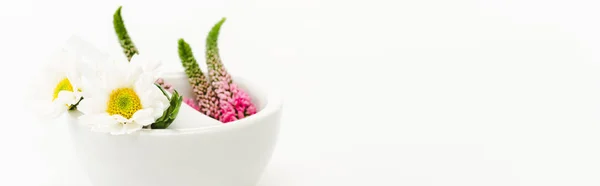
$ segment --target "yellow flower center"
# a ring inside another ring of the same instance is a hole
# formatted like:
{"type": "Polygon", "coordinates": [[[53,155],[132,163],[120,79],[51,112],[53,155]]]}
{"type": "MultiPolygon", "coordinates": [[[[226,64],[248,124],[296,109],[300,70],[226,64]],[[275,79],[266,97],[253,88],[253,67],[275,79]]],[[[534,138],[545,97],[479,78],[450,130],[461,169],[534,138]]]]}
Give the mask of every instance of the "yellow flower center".
{"type": "Polygon", "coordinates": [[[132,88],[120,88],[112,91],[110,95],[109,101],[107,103],[107,110],[106,110],[108,114],[113,115],[118,114],[128,119],[130,119],[135,112],[142,109],[142,107],[140,99],[136,93],[132,88]]]}
{"type": "Polygon", "coordinates": [[[53,97],[53,102],[58,96],[59,92],[64,91],[69,91],[73,92],[73,88],[71,83],[68,78],[64,78],[57,84],[54,90],[53,97]]]}

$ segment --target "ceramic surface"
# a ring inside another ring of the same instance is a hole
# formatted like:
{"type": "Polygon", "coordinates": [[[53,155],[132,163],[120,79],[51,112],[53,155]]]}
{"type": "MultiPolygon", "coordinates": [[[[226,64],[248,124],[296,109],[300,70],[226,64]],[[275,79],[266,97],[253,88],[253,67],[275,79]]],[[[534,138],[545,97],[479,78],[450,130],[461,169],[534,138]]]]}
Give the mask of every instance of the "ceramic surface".
{"type": "MultiPolygon", "coordinates": [[[[108,134],[92,132],[90,128],[76,119],[79,113],[73,112],[69,113],[69,126],[72,139],[78,157],[91,182],[95,186],[251,186],[257,183],[270,159],[276,143],[280,124],[280,118],[282,110],[282,103],[279,96],[254,84],[242,78],[234,78],[234,81],[251,94],[253,100],[259,109],[258,113],[244,119],[220,125],[204,125],[200,122],[197,127],[189,127],[194,125],[193,120],[184,114],[180,119],[187,122],[178,126],[182,129],[168,129],[144,130],[132,135],[125,135],[115,136],[108,134]]],[[[191,96],[191,89],[183,72],[165,74],[164,78],[185,96],[191,96]]]]}

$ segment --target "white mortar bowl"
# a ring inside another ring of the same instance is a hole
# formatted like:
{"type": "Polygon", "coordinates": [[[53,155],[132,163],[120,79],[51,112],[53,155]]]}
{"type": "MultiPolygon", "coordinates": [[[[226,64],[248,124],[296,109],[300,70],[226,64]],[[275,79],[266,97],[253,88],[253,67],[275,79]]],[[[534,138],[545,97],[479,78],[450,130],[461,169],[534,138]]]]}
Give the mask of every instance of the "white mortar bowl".
{"type": "MultiPolygon", "coordinates": [[[[75,118],[81,113],[75,112],[69,113],[69,124],[70,132],[79,161],[94,186],[251,186],[256,185],[270,159],[275,146],[278,134],[282,109],[282,101],[279,96],[254,84],[242,78],[234,78],[235,82],[250,94],[258,109],[256,114],[241,120],[215,126],[181,129],[161,129],[149,130],[145,129],[132,135],[113,135],[91,131],[89,127],[75,118]]],[[[164,77],[166,82],[171,83],[183,96],[191,98],[192,94],[186,75],[182,72],[168,73],[164,77]]]]}

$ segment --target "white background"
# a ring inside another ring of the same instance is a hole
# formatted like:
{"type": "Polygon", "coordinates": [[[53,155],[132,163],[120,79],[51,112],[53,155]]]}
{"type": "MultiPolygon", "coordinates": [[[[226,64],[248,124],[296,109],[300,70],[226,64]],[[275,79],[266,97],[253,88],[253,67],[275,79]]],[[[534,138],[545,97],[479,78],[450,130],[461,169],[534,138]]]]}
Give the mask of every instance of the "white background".
{"type": "Polygon", "coordinates": [[[532,185],[599,185],[600,163],[600,117],[600,3],[592,0],[453,0],[392,1],[378,0],[361,1],[345,0],[233,0],[161,1],[3,0],[0,4],[0,54],[3,110],[0,132],[0,185],[88,186],[73,157],[65,128],[59,123],[38,123],[21,107],[33,67],[39,66],[47,55],[74,33],[117,56],[121,54],[112,26],[112,15],[119,5],[123,5],[123,15],[131,35],[141,52],[150,53],[175,69],[179,67],[176,46],[177,39],[183,37],[191,44],[198,58],[203,57],[204,39],[209,28],[222,17],[227,17],[220,39],[221,54],[231,74],[243,76],[280,88],[285,96],[285,111],[278,146],[259,186],[402,185],[420,186],[431,185],[483,186],[532,185]]]}

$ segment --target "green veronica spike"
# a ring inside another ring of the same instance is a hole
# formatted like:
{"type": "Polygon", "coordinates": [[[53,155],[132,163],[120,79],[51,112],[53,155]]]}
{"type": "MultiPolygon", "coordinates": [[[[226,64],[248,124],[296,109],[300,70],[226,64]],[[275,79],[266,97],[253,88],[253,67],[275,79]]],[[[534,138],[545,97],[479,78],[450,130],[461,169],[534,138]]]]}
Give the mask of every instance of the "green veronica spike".
{"type": "Polygon", "coordinates": [[[210,31],[206,41],[206,46],[207,46],[206,50],[218,50],[217,42],[220,30],[221,27],[226,20],[226,18],[222,18],[219,22],[216,23],[210,31]]]}
{"type": "Polygon", "coordinates": [[[222,26],[226,19],[227,18],[223,18],[218,22],[216,23],[210,31],[207,37],[206,42],[206,63],[208,67],[209,72],[209,76],[213,82],[219,82],[219,77],[225,75],[224,67],[221,60],[219,53],[218,44],[218,38],[221,26],[222,26]]]}
{"type": "Polygon", "coordinates": [[[113,22],[114,28],[121,46],[122,47],[124,52],[128,59],[129,62],[134,54],[139,54],[139,53],[137,49],[129,36],[125,27],[124,22],[121,15],[121,11],[122,7],[120,6],[115,13],[113,18],[113,22]]]}
{"type": "Polygon", "coordinates": [[[208,87],[208,82],[205,76],[195,58],[192,52],[190,45],[183,40],[185,39],[180,39],[178,42],[178,51],[181,62],[185,70],[185,72],[188,77],[189,82],[193,89],[196,96],[196,101],[200,101],[202,96],[204,96],[208,87]]]}

